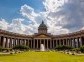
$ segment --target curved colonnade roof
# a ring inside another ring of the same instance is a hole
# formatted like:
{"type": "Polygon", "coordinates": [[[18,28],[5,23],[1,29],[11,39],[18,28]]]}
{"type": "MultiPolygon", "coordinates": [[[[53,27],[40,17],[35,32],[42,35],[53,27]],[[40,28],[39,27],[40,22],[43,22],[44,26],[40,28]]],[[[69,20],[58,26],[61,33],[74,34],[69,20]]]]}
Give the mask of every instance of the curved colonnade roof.
{"type": "Polygon", "coordinates": [[[34,35],[28,35],[22,34],[11,32],[4,30],[0,29],[0,34],[5,35],[13,36],[18,37],[27,37],[25,38],[29,37],[32,37],[34,35]]]}
{"type": "MultiPolygon", "coordinates": [[[[16,33],[11,32],[4,30],[0,29],[0,35],[6,35],[18,37],[31,38],[35,36],[35,34],[33,35],[28,35],[16,33]]],[[[67,37],[75,36],[82,35],[84,34],[84,30],[81,30],[76,32],[64,34],[57,35],[53,35],[46,33],[48,35],[54,38],[58,38],[67,37]]],[[[37,34],[38,34],[38,33],[37,32],[37,34]]]]}

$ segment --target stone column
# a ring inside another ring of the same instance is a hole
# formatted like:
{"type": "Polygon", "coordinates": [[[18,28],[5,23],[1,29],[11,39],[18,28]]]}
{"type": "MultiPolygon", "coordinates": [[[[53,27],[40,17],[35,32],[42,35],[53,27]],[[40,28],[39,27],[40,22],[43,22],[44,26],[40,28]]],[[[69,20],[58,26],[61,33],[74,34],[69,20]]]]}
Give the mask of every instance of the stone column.
{"type": "Polygon", "coordinates": [[[7,48],[7,40],[8,42],[7,37],[5,43],[5,48],[7,48]]]}
{"type": "Polygon", "coordinates": [[[71,46],[71,40],[69,38],[69,46],[71,46]]]}
{"type": "Polygon", "coordinates": [[[11,47],[13,47],[13,39],[11,37],[11,47]]]}
{"type": "Polygon", "coordinates": [[[13,46],[15,46],[15,37],[13,40],[13,46]]]}
{"type": "Polygon", "coordinates": [[[60,41],[58,39],[57,42],[58,46],[60,46],[60,41]]]}
{"type": "Polygon", "coordinates": [[[14,47],[14,39],[12,39],[12,47],[14,47]]]}
{"type": "Polygon", "coordinates": [[[10,46],[12,45],[11,42],[12,41],[10,37],[10,39],[9,48],[13,48],[10,46]]]}
{"type": "Polygon", "coordinates": [[[38,44],[38,39],[36,39],[36,50],[38,47],[37,42],[38,44]]]}
{"type": "Polygon", "coordinates": [[[53,41],[53,45],[52,43],[54,49],[55,46],[54,43],[54,39],[53,41]]]}
{"type": "Polygon", "coordinates": [[[58,40],[59,46],[61,46],[60,40],[58,40]]]}
{"type": "Polygon", "coordinates": [[[41,39],[39,39],[40,45],[40,49],[41,47],[41,39]]]}
{"type": "Polygon", "coordinates": [[[23,38],[22,42],[24,46],[25,44],[25,42],[23,38]]]}
{"type": "Polygon", "coordinates": [[[29,39],[27,39],[28,46],[29,48],[29,39]]]}
{"type": "Polygon", "coordinates": [[[78,39],[76,37],[75,41],[76,45],[76,48],[78,48],[78,39]]]}
{"type": "Polygon", "coordinates": [[[17,41],[17,45],[19,45],[19,38],[17,41]]]}
{"type": "Polygon", "coordinates": [[[16,38],[14,39],[15,41],[14,42],[16,47],[16,38]]]}
{"type": "Polygon", "coordinates": [[[14,42],[15,44],[16,47],[16,38],[14,42]]]}
{"type": "Polygon", "coordinates": [[[67,47],[68,45],[68,38],[67,40],[67,47]]]}
{"type": "Polygon", "coordinates": [[[22,42],[24,46],[25,44],[25,42],[23,38],[22,42]]]}
{"type": "Polygon", "coordinates": [[[50,50],[50,39],[48,39],[48,43],[49,43],[48,47],[50,50]]]}
{"type": "Polygon", "coordinates": [[[29,42],[29,46],[31,49],[30,43],[30,39],[28,40],[29,42]]]}
{"type": "Polygon", "coordinates": [[[22,42],[20,38],[19,41],[19,45],[22,45],[22,42]]]}
{"type": "Polygon", "coordinates": [[[23,45],[23,39],[21,39],[20,43],[21,41],[21,45],[23,45]]]}
{"type": "Polygon", "coordinates": [[[20,38],[18,44],[19,45],[22,43],[20,42],[21,40],[20,38]]]}
{"type": "Polygon", "coordinates": [[[72,47],[75,47],[74,41],[74,37],[72,40],[72,47]]]}
{"type": "Polygon", "coordinates": [[[79,38],[80,48],[82,46],[82,42],[81,37],[79,38]]]}
{"type": "Polygon", "coordinates": [[[9,47],[10,49],[11,38],[9,38],[9,47]]]}
{"type": "Polygon", "coordinates": [[[17,39],[17,46],[18,44],[18,37],[17,39]]]}
{"type": "Polygon", "coordinates": [[[37,49],[37,39],[35,39],[35,49],[37,49]]]}
{"type": "Polygon", "coordinates": [[[68,45],[67,40],[67,38],[66,40],[65,38],[66,46],[68,46],[67,43],[68,45]]]}
{"type": "Polygon", "coordinates": [[[36,40],[35,38],[34,45],[34,49],[36,49],[36,40]]]}
{"type": "Polygon", "coordinates": [[[63,45],[65,46],[64,42],[65,42],[63,38],[63,45]]]}
{"type": "Polygon", "coordinates": [[[74,37],[74,46],[76,49],[76,41],[74,37]]]}
{"type": "Polygon", "coordinates": [[[19,39],[17,37],[17,44],[18,46],[19,39]]]}
{"type": "Polygon", "coordinates": [[[71,40],[72,39],[69,39],[70,43],[70,46],[72,46],[71,43],[72,45],[71,40]]]}
{"type": "Polygon", "coordinates": [[[65,39],[66,45],[67,47],[67,39],[65,39]]]}
{"type": "Polygon", "coordinates": [[[26,46],[26,39],[23,39],[23,45],[26,46]]]}
{"type": "Polygon", "coordinates": [[[19,45],[22,45],[22,42],[20,38],[19,41],[19,45]]]}
{"type": "Polygon", "coordinates": [[[47,50],[48,48],[48,38],[47,40],[47,50]]]}
{"type": "Polygon", "coordinates": [[[49,42],[50,40],[50,50],[52,47],[52,42],[50,38],[49,42]]]}
{"type": "Polygon", "coordinates": [[[35,40],[34,38],[33,44],[33,48],[35,48],[35,40]]]}
{"type": "Polygon", "coordinates": [[[77,37],[77,49],[79,46],[79,39],[77,37]]]}
{"type": "Polygon", "coordinates": [[[66,46],[68,46],[68,42],[66,38],[65,41],[66,39],[66,46]]]}
{"type": "Polygon", "coordinates": [[[7,38],[7,48],[9,48],[9,44],[10,40],[11,39],[7,38]]]}
{"type": "Polygon", "coordinates": [[[17,44],[17,39],[15,37],[15,47],[17,44]]]}
{"type": "Polygon", "coordinates": [[[69,39],[67,39],[67,43],[69,47],[69,39]]]}
{"type": "Polygon", "coordinates": [[[73,48],[73,39],[71,37],[71,45],[73,48]]]}
{"type": "Polygon", "coordinates": [[[60,46],[59,45],[58,39],[57,41],[56,39],[56,44],[57,46],[56,47],[60,46]]]}
{"type": "Polygon", "coordinates": [[[31,50],[32,48],[32,39],[30,40],[31,44],[31,50]]]}
{"type": "Polygon", "coordinates": [[[3,48],[5,48],[6,41],[7,41],[5,37],[3,37],[3,48]]]}
{"type": "Polygon", "coordinates": [[[68,45],[68,38],[67,40],[67,47],[68,45]]]}
{"type": "Polygon", "coordinates": [[[23,46],[24,44],[24,40],[22,38],[21,43],[23,46]]]}
{"type": "Polygon", "coordinates": [[[25,40],[26,42],[26,46],[28,46],[27,42],[28,43],[27,39],[25,39],[25,40]]]}
{"type": "Polygon", "coordinates": [[[0,47],[1,45],[1,35],[0,37],[0,47]]]}
{"type": "Polygon", "coordinates": [[[54,49],[56,46],[56,38],[54,41],[54,49]]]}
{"type": "Polygon", "coordinates": [[[37,50],[38,48],[38,38],[37,40],[37,50]]]}
{"type": "Polygon", "coordinates": [[[70,39],[71,43],[71,48],[72,46],[72,38],[70,39]]]}
{"type": "Polygon", "coordinates": [[[57,41],[56,39],[56,48],[58,46],[57,41]]]}
{"type": "Polygon", "coordinates": [[[19,45],[19,39],[17,39],[17,45],[19,45]]]}
{"type": "Polygon", "coordinates": [[[19,45],[22,45],[22,39],[19,40],[19,45]]]}
{"type": "Polygon", "coordinates": [[[26,39],[24,39],[24,44],[26,47],[26,39]]]}
{"type": "Polygon", "coordinates": [[[45,39],[43,39],[44,43],[44,48],[45,46],[45,39]]]}
{"type": "Polygon", "coordinates": [[[17,40],[16,38],[16,46],[17,44],[18,38],[17,40]]]}
{"type": "Polygon", "coordinates": [[[22,41],[23,45],[25,45],[25,42],[23,38],[22,41]]]}

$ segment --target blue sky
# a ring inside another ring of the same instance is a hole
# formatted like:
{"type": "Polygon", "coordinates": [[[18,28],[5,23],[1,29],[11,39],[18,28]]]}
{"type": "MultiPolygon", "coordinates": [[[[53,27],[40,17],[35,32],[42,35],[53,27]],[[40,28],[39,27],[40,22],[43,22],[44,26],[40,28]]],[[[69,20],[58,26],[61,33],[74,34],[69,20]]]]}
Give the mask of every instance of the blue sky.
{"type": "Polygon", "coordinates": [[[34,8],[36,10],[34,11],[40,12],[38,11],[43,11],[43,7],[42,0],[0,0],[0,18],[4,18],[5,19],[9,21],[7,22],[11,22],[11,20],[15,18],[19,18],[22,17],[20,13],[20,9],[22,5],[26,4],[34,8]]]}

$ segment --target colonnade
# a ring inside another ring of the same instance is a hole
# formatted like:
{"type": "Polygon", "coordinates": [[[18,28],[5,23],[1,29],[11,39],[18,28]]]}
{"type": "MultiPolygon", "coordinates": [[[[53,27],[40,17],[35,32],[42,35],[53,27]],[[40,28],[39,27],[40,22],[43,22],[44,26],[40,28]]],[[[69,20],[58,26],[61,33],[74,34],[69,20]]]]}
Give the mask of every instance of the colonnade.
{"type": "Polygon", "coordinates": [[[76,38],[70,38],[58,39],[54,39],[53,44],[53,48],[59,46],[65,45],[66,46],[70,46],[74,48],[77,48],[82,46],[83,44],[84,46],[83,41],[84,40],[80,37],[76,38]],[[55,43],[56,43],[56,44],[55,45],[55,43]]]}
{"type": "Polygon", "coordinates": [[[51,39],[53,38],[21,38],[23,39],[19,38],[14,38],[8,37],[0,36],[0,45],[4,48],[12,48],[17,45],[22,45],[29,46],[31,50],[32,49],[40,49],[40,45],[43,44],[44,44],[45,48],[48,49],[53,49],[58,46],[64,45],[69,46],[76,48],[81,47],[83,44],[84,46],[84,41],[83,43],[84,39],[81,38],[83,37],[71,38],[58,38],[60,39],[56,38],[51,39]]]}
{"type": "Polygon", "coordinates": [[[25,39],[17,38],[5,37],[1,36],[0,39],[0,46],[2,46],[4,48],[12,48],[17,45],[21,45],[30,46],[31,48],[30,42],[31,44],[32,39],[31,38],[27,39],[29,38],[25,39]]]}

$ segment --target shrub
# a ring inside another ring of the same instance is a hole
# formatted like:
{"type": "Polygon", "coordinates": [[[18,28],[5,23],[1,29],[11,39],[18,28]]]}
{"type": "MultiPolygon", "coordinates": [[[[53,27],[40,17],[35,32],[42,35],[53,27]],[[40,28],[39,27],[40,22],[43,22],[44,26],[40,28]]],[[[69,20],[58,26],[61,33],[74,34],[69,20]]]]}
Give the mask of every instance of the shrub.
{"type": "Polygon", "coordinates": [[[1,52],[3,48],[0,46],[0,50],[1,52]]]}
{"type": "Polygon", "coordinates": [[[13,49],[20,50],[29,50],[29,47],[27,46],[22,45],[18,45],[14,47],[13,48],[13,49]]]}
{"type": "Polygon", "coordinates": [[[61,50],[69,50],[74,49],[72,47],[68,46],[59,46],[54,49],[61,50]]]}
{"type": "Polygon", "coordinates": [[[80,48],[73,48],[72,51],[74,51],[78,53],[80,50],[80,48]]]}
{"type": "Polygon", "coordinates": [[[82,46],[81,48],[80,46],[80,51],[84,53],[84,46],[82,46]]]}
{"type": "Polygon", "coordinates": [[[8,52],[12,50],[12,48],[2,48],[2,51],[8,52]]]}
{"type": "Polygon", "coordinates": [[[8,52],[12,50],[11,48],[4,48],[0,46],[0,50],[1,52],[4,51],[8,52]]]}

